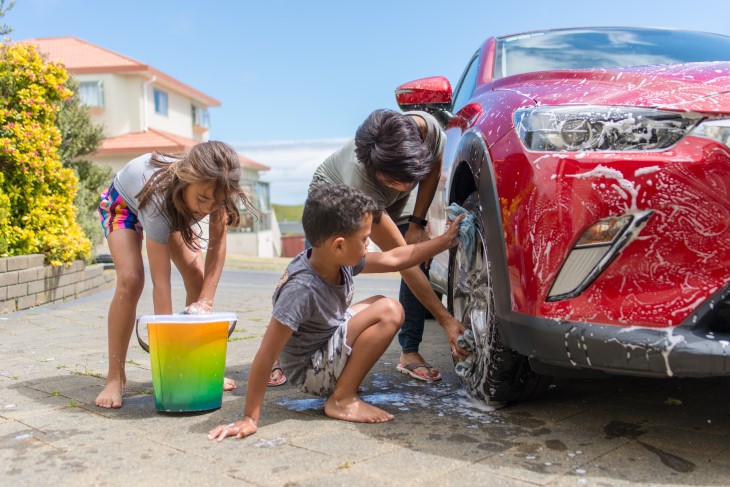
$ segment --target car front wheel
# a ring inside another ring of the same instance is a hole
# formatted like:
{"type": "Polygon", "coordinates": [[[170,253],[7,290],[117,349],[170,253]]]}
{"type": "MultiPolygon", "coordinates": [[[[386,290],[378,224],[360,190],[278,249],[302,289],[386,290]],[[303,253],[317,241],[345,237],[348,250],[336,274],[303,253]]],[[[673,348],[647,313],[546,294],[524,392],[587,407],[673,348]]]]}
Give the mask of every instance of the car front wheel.
{"type": "Polygon", "coordinates": [[[500,336],[495,310],[493,271],[488,255],[478,195],[475,191],[463,202],[463,208],[473,215],[476,229],[475,244],[471,249],[461,244],[450,252],[448,305],[451,313],[473,332],[475,344],[474,358],[468,362],[470,366],[462,375],[462,381],[470,394],[481,399],[507,403],[516,403],[537,397],[546,391],[551,379],[537,374],[531,368],[526,357],[506,348],[500,336]]]}

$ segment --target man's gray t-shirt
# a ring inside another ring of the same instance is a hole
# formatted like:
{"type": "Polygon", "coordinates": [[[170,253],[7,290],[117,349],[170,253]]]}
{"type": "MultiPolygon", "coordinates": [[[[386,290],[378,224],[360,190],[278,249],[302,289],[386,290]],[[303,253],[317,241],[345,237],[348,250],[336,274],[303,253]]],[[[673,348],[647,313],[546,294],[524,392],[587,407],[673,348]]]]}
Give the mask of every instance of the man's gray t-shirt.
{"type": "Polygon", "coordinates": [[[166,244],[172,229],[172,225],[166,213],[160,210],[159,198],[153,198],[143,210],[140,210],[137,196],[151,176],[160,169],[150,164],[152,154],[148,153],[134,159],[125,165],[116,175],[113,183],[114,187],[122,197],[132,212],[138,217],[143,228],[147,233],[148,238],[158,243],[166,244]]]}
{"type": "MultiPolygon", "coordinates": [[[[355,142],[352,138],[339,150],[331,155],[316,169],[310,186],[310,190],[320,184],[325,183],[343,184],[358,189],[375,200],[381,209],[385,210],[393,221],[397,224],[406,223],[408,215],[412,213],[415,202],[415,194],[413,190],[402,192],[386,186],[379,182],[371,180],[367,175],[364,167],[357,159],[355,152],[355,142]]],[[[423,138],[424,143],[429,150],[430,156],[424,163],[433,164],[441,160],[446,142],[446,137],[435,117],[426,112],[418,111],[410,111],[403,114],[412,117],[417,116],[422,118],[426,124],[426,132],[423,138]]]]}
{"type": "Polygon", "coordinates": [[[302,380],[311,356],[326,343],[338,327],[344,323],[346,310],[351,305],[354,293],[354,285],[353,276],[361,272],[365,264],[365,257],[355,266],[341,267],[342,285],[333,285],[324,280],[309,264],[310,249],[301,253],[291,261],[280,280],[273,295],[273,317],[294,331],[280,355],[281,364],[292,383],[297,384],[302,380]]]}

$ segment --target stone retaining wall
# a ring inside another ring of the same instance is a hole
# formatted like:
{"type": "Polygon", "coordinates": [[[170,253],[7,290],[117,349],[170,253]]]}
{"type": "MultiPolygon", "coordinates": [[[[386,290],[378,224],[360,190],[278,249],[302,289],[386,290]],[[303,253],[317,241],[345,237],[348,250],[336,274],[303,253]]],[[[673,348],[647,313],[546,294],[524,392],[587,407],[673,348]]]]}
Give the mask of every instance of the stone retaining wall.
{"type": "Polygon", "coordinates": [[[75,261],[68,265],[58,266],[44,265],[44,256],[39,254],[0,258],[0,313],[13,312],[44,304],[86,296],[113,287],[115,282],[115,271],[104,269],[104,264],[85,265],[84,261],[75,261]]]}

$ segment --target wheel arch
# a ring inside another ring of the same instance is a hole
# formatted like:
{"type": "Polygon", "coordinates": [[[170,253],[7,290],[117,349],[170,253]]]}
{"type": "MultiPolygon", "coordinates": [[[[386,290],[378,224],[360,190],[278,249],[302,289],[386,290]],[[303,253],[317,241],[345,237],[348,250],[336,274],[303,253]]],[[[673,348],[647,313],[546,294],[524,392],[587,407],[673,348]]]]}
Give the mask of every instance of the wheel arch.
{"type": "Polygon", "coordinates": [[[493,270],[492,276],[494,288],[495,311],[500,326],[509,320],[511,309],[511,295],[501,210],[492,161],[486,144],[480,133],[474,132],[467,132],[462,139],[456,152],[455,165],[450,182],[448,203],[462,204],[473,191],[478,191],[480,204],[482,208],[482,221],[490,264],[493,270]]]}

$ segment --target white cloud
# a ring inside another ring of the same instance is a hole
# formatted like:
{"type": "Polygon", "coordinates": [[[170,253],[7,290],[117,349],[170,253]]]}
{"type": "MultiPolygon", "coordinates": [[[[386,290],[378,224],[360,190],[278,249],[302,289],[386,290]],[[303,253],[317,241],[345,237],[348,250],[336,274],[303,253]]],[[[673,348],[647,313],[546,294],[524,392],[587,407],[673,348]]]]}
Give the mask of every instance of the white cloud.
{"type": "Polygon", "coordinates": [[[322,140],[260,142],[231,144],[237,151],[244,156],[262,164],[269,166],[271,170],[262,174],[261,180],[271,182],[271,203],[290,205],[303,204],[306,198],[308,187],[312,176],[317,167],[330,155],[343,146],[347,139],[320,139],[322,140]]]}

